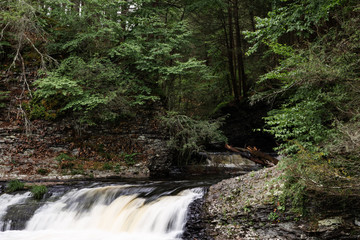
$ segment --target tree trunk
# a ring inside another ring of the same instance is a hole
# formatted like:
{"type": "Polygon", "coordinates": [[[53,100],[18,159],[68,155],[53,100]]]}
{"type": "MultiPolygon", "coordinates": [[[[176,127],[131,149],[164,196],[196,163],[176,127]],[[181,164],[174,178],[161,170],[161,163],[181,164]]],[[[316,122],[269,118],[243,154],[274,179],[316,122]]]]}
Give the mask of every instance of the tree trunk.
{"type": "Polygon", "coordinates": [[[229,2],[228,11],[228,19],[229,31],[227,35],[226,28],[225,26],[225,33],[227,49],[228,58],[229,70],[232,84],[235,101],[238,102],[240,98],[238,88],[235,74],[234,61],[234,56],[233,58],[234,50],[234,43],[233,30],[232,13],[230,4],[230,0],[229,2]]]}
{"type": "Polygon", "coordinates": [[[254,17],[254,13],[253,10],[249,10],[250,19],[252,28],[252,31],[255,32],[256,28],[254,17]]]}
{"type": "Polygon", "coordinates": [[[238,0],[235,0],[234,5],[234,14],[235,24],[236,42],[236,46],[237,66],[237,70],[239,82],[239,90],[240,94],[242,91],[242,96],[246,96],[247,94],[246,79],[243,56],[241,40],[242,40],[240,29],[239,21],[238,6],[238,0]]]}

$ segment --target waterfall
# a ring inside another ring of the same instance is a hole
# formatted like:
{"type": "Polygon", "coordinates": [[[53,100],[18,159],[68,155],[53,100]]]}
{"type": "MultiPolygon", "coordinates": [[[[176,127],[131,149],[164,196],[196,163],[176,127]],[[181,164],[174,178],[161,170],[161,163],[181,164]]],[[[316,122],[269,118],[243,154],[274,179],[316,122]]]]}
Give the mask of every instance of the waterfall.
{"type": "MultiPolygon", "coordinates": [[[[79,189],[71,191],[54,201],[50,201],[38,209],[33,216],[27,223],[25,229],[20,231],[8,231],[0,232],[0,239],[5,240],[61,240],[100,240],[104,239],[109,240],[135,240],[139,239],[143,240],[147,239],[162,240],[179,239],[183,231],[184,226],[186,222],[187,210],[190,203],[196,199],[202,197],[203,193],[203,188],[193,188],[180,191],[176,194],[163,193],[155,195],[155,188],[151,187],[140,187],[128,185],[79,189]]],[[[1,204],[0,213],[3,207],[1,204]]]]}
{"type": "Polygon", "coordinates": [[[7,212],[8,207],[12,206],[12,205],[24,203],[30,196],[30,192],[25,192],[27,193],[13,195],[9,194],[4,194],[0,195],[0,230],[8,230],[8,229],[10,225],[8,222],[1,221],[7,212]]]}

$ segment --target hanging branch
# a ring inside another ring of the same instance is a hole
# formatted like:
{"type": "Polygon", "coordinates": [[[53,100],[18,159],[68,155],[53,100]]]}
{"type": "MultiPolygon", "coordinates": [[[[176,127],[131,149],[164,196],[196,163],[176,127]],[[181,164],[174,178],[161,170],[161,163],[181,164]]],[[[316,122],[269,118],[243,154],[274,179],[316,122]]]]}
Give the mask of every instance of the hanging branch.
{"type": "Polygon", "coordinates": [[[31,134],[32,126],[31,122],[22,106],[22,102],[33,98],[33,94],[31,90],[31,83],[27,77],[26,69],[27,67],[22,54],[25,46],[30,46],[40,57],[40,68],[46,69],[47,64],[52,63],[59,64],[54,58],[43,52],[35,45],[35,39],[39,39],[44,42],[46,42],[45,32],[38,23],[37,10],[25,1],[20,1],[11,6],[16,9],[20,9],[25,12],[17,18],[13,18],[5,19],[6,23],[4,27],[1,29],[0,36],[0,40],[4,39],[5,30],[13,32],[12,39],[14,43],[14,56],[10,65],[7,70],[7,72],[18,65],[21,70],[21,74],[19,80],[23,91],[16,97],[16,104],[18,104],[17,111],[17,119],[23,119],[26,132],[26,134],[31,134]]]}
{"type": "Polygon", "coordinates": [[[5,29],[9,26],[10,22],[9,21],[1,31],[0,36],[0,40],[4,39],[3,38],[5,29]]]}
{"type": "Polygon", "coordinates": [[[25,131],[27,135],[31,134],[32,130],[32,125],[30,120],[27,115],[25,110],[22,107],[22,100],[26,97],[26,93],[27,91],[32,99],[32,93],[28,82],[26,76],[25,65],[22,55],[21,57],[21,53],[18,54],[19,59],[21,62],[22,69],[22,73],[20,77],[20,80],[23,82],[22,87],[22,91],[19,97],[15,97],[19,102],[19,106],[17,115],[17,119],[21,118],[22,119],[24,120],[25,131]]]}
{"type": "Polygon", "coordinates": [[[25,37],[31,45],[36,52],[40,55],[41,59],[41,65],[43,69],[46,69],[45,59],[48,59],[50,63],[50,61],[52,61],[56,63],[57,64],[58,64],[57,60],[46,54],[42,54],[29,38],[25,35],[25,37]]]}

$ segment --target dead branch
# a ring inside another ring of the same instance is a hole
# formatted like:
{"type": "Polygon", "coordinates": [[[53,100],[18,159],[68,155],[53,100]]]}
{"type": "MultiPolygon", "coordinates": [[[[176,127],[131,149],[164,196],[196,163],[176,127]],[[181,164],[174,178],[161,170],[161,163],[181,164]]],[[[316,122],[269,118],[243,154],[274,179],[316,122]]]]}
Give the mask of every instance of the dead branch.
{"type": "Polygon", "coordinates": [[[57,63],[56,59],[55,59],[50,56],[46,54],[42,54],[30,39],[25,35],[25,37],[31,45],[36,52],[40,55],[41,59],[41,64],[42,68],[46,69],[45,59],[51,60],[52,61],[56,63],[57,63]]]}
{"type": "Polygon", "coordinates": [[[225,148],[231,151],[239,153],[242,156],[254,162],[268,167],[276,165],[278,162],[279,161],[275,158],[274,158],[267,154],[260,151],[257,148],[253,147],[255,148],[248,147],[247,149],[235,147],[233,147],[227,144],[225,144],[225,148]]]}
{"type": "Polygon", "coordinates": [[[9,24],[9,21],[1,31],[0,36],[0,40],[4,39],[3,38],[5,29],[9,26],[10,22],[9,24]]]}
{"type": "Polygon", "coordinates": [[[22,79],[24,84],[23,91],[22,95],[25,91],[25,86],[29,93],[31,98],[33,97],[32,94],[31,90],[26,77],[26,72],[24,60],[22,56],[21,57],[21,53],[19,56],[21,61],[22,71],[22,79]]]}

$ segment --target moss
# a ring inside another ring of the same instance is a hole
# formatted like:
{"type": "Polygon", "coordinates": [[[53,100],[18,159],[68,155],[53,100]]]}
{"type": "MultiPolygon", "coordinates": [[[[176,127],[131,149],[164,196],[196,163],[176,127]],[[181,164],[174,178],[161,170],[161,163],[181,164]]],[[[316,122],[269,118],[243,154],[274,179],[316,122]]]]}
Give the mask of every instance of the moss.
{"type": "Polygon", "coordinates": [[[21,182],[18,180],[13,180],[7,183],[6,187],[5,191],[9,193],[25,189],[25,184],[21,182]]]}

